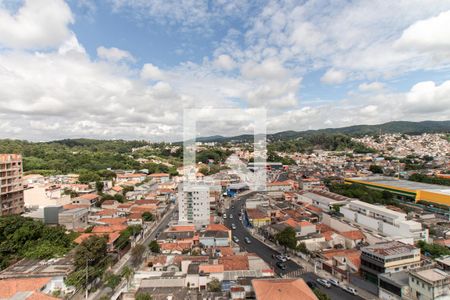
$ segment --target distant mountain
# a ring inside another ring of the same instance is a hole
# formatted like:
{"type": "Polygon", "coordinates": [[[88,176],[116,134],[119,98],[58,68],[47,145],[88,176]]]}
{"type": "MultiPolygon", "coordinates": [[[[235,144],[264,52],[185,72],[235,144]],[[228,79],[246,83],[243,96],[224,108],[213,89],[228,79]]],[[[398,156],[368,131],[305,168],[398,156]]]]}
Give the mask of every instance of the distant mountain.
{"type": "MultiPolygon", "coordinates": [[[[269,141],[289,140],[316,135],[343,134],[351,136],[358,136],[390,133],[413,134],[450,132],[450,120],[448,121],[424,121],[420,122],[402,121],[394,121],[376,125],[356,125],[347,127],[335,128],[330,128],[314,130],[300,131],[285,131],[266,135],[269,141]]],[[[249,142],[253,141],[253,135],[249,134],[242,135],[229,137],[220,136],[204,137],[197,139],[197,141],[206,142],[229,142],[233,141],[238,142],[249,142]]]]}

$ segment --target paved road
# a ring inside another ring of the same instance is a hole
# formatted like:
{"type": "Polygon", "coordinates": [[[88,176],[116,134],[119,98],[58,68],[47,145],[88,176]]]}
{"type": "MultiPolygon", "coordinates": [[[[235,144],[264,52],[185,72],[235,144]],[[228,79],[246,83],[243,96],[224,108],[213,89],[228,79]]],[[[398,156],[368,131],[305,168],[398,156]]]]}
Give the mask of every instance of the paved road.
{"type": "MultiPolygon", "coordinates": [[[[251,235],[239,219],[239,213],[243,204],[244,204],[246,199],[250,197],[253,194],[249,194],[244,196],[237,198],[227,212],[227,217],[231,214],[233,215],[233,219],[228,218],[224,220],[225,225],[230,228],[233,222],[236,226],[236,230],[233,230],[233,234],[239,238],[239,246],[249,252],[255,253],[273,268],[277,275],[281,275],[295,271],[302,271],[301,267],[293,261],[286,261],[286,270],[281,270],[275,265],[277,261],[271,255],[278,255],[279,253],[259,240],[251,236],[251,235]],[[244,237],[249,237],[251,243],[247,245],[244,241],[244,237]]],[[[359,300],[363,298],[355,296],[348,293],[337,287],[326,288],[319,285],[319,289],[329,295],[332,300],[359,300]]],[[[318,277],[313,273],[305,273],[299,276],[306,281],[311,281],[316,282],[318,277]]]]}
{"type": "MultiPolygon", "coordinates": [[[[177,205],[175,208],[167,212],[157,226],[153,229],[149,235],[142,240],[137,243],[142,244],[147,248],[151,240],[155,239],[156,233],[160,231],[162,232],[166,227],[172,219],[172,217],[177,210],[177,205]]],[[[127,253],[127,257],[123,261],[119,261],[113,268],[113,274],[119,274],[122,268],[126,265],[131,266],[130,261],[132,256],[127,253]]],[[[93,293],[89,295],[89,300],[99,299],[101,296],[106,295],[110,292],[110,288],[104,287],[93,293]]],[[[120,285],[116,290],[121,289],[124,285],[126,279],[123,279],[120,285]]]]}

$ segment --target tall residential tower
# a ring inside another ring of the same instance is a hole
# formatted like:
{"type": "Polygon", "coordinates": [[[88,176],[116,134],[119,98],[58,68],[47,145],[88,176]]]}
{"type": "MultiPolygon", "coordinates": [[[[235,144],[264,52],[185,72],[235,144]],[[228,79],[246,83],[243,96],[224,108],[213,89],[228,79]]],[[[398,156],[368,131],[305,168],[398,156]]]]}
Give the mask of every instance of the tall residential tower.
{"type": "Polygon", "coordinates": [[[18,154],[0,154],[0,216],[24,213],[24,197],[22,181],[22,174],[23,170],[22,165],[22,156],[18,154]]]}

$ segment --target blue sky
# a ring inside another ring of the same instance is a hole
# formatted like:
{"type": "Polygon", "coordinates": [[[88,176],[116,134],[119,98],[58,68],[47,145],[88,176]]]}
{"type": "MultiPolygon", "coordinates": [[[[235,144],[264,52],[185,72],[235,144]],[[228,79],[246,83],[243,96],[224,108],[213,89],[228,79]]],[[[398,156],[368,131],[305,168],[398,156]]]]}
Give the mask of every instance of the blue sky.
{"type": "MultiPolygon", "coordinates": [[[[446,28],[450,28],[450,0],[443,0],[378,1],[335,1],[165,0],[110,0],[104,1],[82,0],[37,0],[20,1],[0,0],[0,131],[0,137],[42,140],[76,137],[177,140],[182,132],[183,109],[228,108],[242,109],[241,114],[252,114],[245,108],[263,108],[267,110],[267,128],[268,132],[379,123],[394,120],[450,120],[450,36],[446,28]]],[[[252,126],[240,121],[236,112],[236,120],[225,123],[212,121],[210,125],[201,127],[201,135],[225,134],[231,135],[249,132],[252,126]]]]}

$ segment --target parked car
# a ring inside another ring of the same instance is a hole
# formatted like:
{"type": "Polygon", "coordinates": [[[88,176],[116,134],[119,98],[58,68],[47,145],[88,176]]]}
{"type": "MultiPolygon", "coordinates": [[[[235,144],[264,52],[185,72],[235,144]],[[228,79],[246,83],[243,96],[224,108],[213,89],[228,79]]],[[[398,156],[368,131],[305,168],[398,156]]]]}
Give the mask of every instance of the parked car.
{"type": "Polygon", "coordinates": [[[339,281],[335,279],[328,279],[328,281],[330,284],[335,286],[338,287],[340,286],[339,281]]]}
{"type": "Polygon", "coordinates": [[[282,255],[276,255],[276,259],[282,262],[286,262],[288,260],[282,255]]]}
{"type": "Polygon", "coordinates": [[[245,237],[244,239],[245,243],[250,244],[251,242],[252,241],[248,238],[250,237],[245,237]]]}
{"type": "Polygon", "coordinates": [[[226,219],[227,217],[227,215],[225,214],[223,214],[223,219],[226,219]]]}
{"type": "Polygon", "coordinates": [[[318,283],[328,288],[332,287],[331,286],[331,285],[327,280],[320,278],[318,278],[317,281],[318,283]]]}
{"type": "Polygon", "coordinates": [[[281,262],[277,262],[276,265],[276,266],[282,270],[285,270],[286,269],[286,265],[285,264],[281,262]]]}
{"type": "Polygon", "coordinates": [[[231,208],[234,209],[235,207],[236,206],[232,205],[231,208]]]}
{"type": "Polygon", "coordinates": [[[230,213],[229,218],[232,219],[233,217],[232,213],[231,215],[230,213]]]}
{"type": "Polygon", "coordinates": [[[237,242],[238,244],[239,240],[237,236],[233,236],[233,240],[236,244],[237,242]]]}
{"type": "Polygon", "coordinates": [[[346,286],[344,289],[345,291],[349,292],[349,293],[354,295],[358,295],[357,291],[353,288],[351,287],[346,286]]]}
{"type": "Polygon", "coordinates": [[[231,226],[234,231],[236,229],[236,225],[233,223],[232,222],[231,226]]]}
{"type": "Polygon", "coordinates": [[[318,287],[317,284],[311,281],[307,281],[307,285],[312,289],[314,289],[318,287]]]}
{"type": "Polygon", "coordinates": [[[272,258],[276,259],[277,255],[276,254],[272,254],[272,258]]]}
{"type": "Polygon", "coordinates": [[[290,255],[286,254],[284,256],[286,260],[291,260],[291,259],[290,255]]]}

